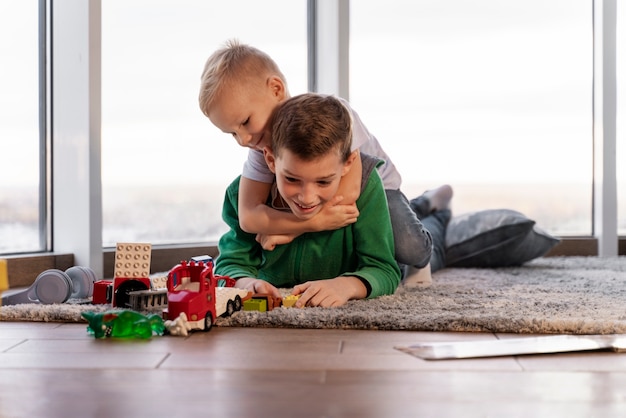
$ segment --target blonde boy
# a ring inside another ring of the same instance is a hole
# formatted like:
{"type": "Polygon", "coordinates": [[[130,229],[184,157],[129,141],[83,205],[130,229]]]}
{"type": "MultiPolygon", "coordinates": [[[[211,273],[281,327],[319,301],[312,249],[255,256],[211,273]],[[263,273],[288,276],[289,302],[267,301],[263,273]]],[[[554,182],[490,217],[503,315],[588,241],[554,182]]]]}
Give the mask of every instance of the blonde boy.
{"type": "Polygon", "coordinates": [[[233,136],[240,146],[250,148],[248,159],[244,165],[239,193],[239,222],[244,231],[257,234],[259,240],[266,249],[273,249],[279,244],[284,244],[303,233],[337,229],[356,222],[359,212],[354,203],[359,195],[361,176],[361,153],[373,156],[384,162],[377,169],[384,183],[394,234],[396,260],[401,264],[422,268],[431,262],[433,271],[444,266],[444,252],[443,248],[445,225],[433,225],[437,232],[435,237],[423,226],[415,213],[416,208],[423,217],[438,209],[447,208],[451,195],[451,189],[445,188],[410,204],[400,190],[401,178],[395,167],[374,136],[369,133],[357,114],[346,102],[342,101],[351,113],[353,124],[352,150],[359,150],[351,169],[342,179],[334,198],[328,201],[316,216],[305,220],[299,219],[291,213],[282,213],[265,205],[274,176],[264,160],[263,149],[271,144],[271,129],[270,118],[277,106],[290,97],[286,80],[276,63],[265,53],[253,47],[230,40],[225,47],[213,53],[207,61],[202,75],[199,99],[200,108],[216,127],[233,136]]]}

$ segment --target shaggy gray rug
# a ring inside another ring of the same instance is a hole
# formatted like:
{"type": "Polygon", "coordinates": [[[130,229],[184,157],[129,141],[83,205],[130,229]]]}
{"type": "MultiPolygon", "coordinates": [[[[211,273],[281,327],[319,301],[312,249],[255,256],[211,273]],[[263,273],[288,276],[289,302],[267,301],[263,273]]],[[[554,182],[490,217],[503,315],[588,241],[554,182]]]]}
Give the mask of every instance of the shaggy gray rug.
{"type": "MultiPolygon", "coordinates": [[[[217,326],[258,327],[374,329],[387,330],[463,331],[547,334],[559,333],[574,334],[607,334],[626,333],[626,256],[609,258],[589,257],[553,257],[536,259],[520,267],[489,269],[451,268],[442,270],[433,274],[433,283],[429,288],[399,289],[396,294],[371,300],[352,301],[340,308],[282,308],[267,312],[237,312],[232,317],[218,319],[217,326]]],[[[80,313],[85,310],[103,310],[109,307],[65,303],[61,305],[21,305],[0,307],[0,321],[56,321],[75,322],[82,321],[80,313]]]]}

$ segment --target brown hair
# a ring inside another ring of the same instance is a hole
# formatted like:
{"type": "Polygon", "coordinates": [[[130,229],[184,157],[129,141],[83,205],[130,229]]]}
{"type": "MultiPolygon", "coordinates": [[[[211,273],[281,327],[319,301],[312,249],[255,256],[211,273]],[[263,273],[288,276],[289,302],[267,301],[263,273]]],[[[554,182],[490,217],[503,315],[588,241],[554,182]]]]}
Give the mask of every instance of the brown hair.
{"type": "Polygon", "coordinates": [[[224,47],[214,52],[207,60],[202,75],[199,96],[199,107],[207,117],[211,105],[224,86],[230,84],[234,87],[236,84],[256,81],[270,75],[276,75],[287,85],[285,78],[275,61],[267,54],[251,46],[243,44],[234,39],[226,42],[224,47]]]}
{"type": "Polygon", "coordinates": [[[352,120],[350,112],[336,97],[310,93],[306,93],[291,98],[282,103],[275,111],[272,118],[272,150],[277,158],[282,149],[287,149],[303,160],[310,161],[328,154],[333,151],[338,152],[342,162],[346,162],[351,154],[352,132],[352,120]]]}

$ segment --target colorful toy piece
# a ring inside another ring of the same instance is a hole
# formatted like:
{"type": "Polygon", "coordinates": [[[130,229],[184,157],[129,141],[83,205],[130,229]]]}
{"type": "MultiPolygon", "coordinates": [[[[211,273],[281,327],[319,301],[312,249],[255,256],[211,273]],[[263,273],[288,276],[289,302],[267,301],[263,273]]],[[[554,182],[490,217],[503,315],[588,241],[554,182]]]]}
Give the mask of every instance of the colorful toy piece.
{"type": "MultiPolygon", "coordinates": [[[[9,288],[8,279],[8,275],[7,260],[1,259],[0,262],[0,295],[1,295],[3,291],[8,289],[9,288]]],[[[0,298],[0,307],[2,304],[2,298],[0,298]]]]}
{"type": "Polygon", "coordinates": [[[245,301],[243,306],[245,311],[259,311],[261,312],[270,311],[281,306],[282,304],[282,298],[278,297],[274,297],[269,294],[254,293],[251,298],[245,301]]]}
{"type": "Polygon", "coordinates": [[[233,278],[213,274],[213,261],[211,257],[206,261],[182,261],[168,272],[167,295],[167,308],[163,310],[163,319],[173,321],[184,313],[187,319],[188,330],[200,330],[209,331],[219,316],[230,316],[235,312],[241,310],[243,303],[252,295],[248,290],[231,287],[235,282],[233,278]],[[227,286],[218,286],[222,283],[227,286]]]}
{"type": "Polygon", "coordinates": [[[284,298],[283,297],[282,306],[286,308],[293,307],[300,297],[300,295],[289,295],[284,298]]]}
{"type": "Polygon", "coordinates": [[[153,334],[162,335],[166,329],[162,318],[157,314],[146,316],[132,310],[110,310],[101,313],[91,312],[85,312],[80,315],[88,321],[87,331],[96,338],[136,338],[147,339],[151,338],[153,334]]]}
{"type": "Polygon", "coordinates": [[[287,308],[294,307],[296,302],[300,297],[300,295],[289,295],[282,298],[276,298],[268,294],[253,294],[249,299],[244,302],[243,307],[244,311],[255,311],[266,312],[281,307],[287,308]]]}
{"type": "Polygon", "coordinates": [[[252,298],[247,300],[243,303],[243,310],[246,311],[255,311],[264,312],[268,311],[267,306],[267,300],[263,299],[256,298],[252,298]]]}
{"type": "Polygon", "coordinates": [[[164,324],[167,330],[167,334],[174,336],[180,336],[187,337],[192,328],[188,321],[185,313],[181,312],[179,316],[173,320],[165,320],[164,324]]]}
{"type": "Polygon", "coordinates": [[[114,277],[135,278],[148,278],[150,273],[151,251],[151,244],[147,243],[117,243],[116,248],[114,277]]]}
{"type": "Polygon", "coordinates": [[[150,271],[151,255],[151,244],[147,243],[117,243],[115,254],[115,265],[111,303],[113,307],[126,308],[132,308],[129,293],[137,291],[145,291],[151,289],[150,271]]]}

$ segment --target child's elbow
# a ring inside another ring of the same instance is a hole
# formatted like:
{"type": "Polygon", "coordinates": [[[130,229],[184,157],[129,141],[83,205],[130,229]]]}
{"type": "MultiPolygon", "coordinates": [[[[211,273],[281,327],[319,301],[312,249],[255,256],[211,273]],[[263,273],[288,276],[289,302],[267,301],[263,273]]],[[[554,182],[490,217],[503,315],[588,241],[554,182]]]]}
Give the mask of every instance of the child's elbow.
{"type": "Polygon", "coordinates": [[[239,226],[241,230],[247,233],[255,233],[255,226],[253,222],[252,222],[248,219],[244,218],[240,218],[239,221],[239,226]]]}

